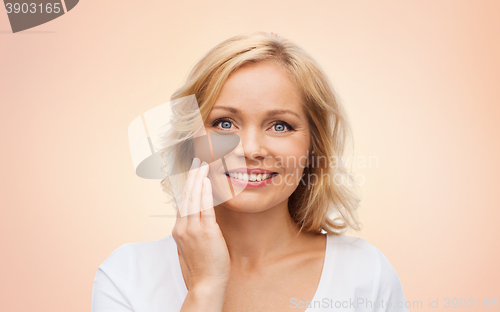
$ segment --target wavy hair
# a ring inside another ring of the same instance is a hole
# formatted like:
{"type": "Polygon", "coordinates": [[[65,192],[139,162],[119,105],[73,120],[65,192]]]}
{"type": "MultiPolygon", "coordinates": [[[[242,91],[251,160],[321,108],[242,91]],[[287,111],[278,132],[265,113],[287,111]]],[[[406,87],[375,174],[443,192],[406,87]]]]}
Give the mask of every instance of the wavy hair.
{"type": "MultiPolygon", "coordinates": [[[[348,136],[352,137],[352,132],[344,108],[337,100],[333,89],[325,74],[313,58],[300,47],[276,33],[258,32],[241,34],[230,38],[217,45],[201,58],[188,75],[187,82],[173,93],[171,100],[180,99],[191,95],[195,95],[203,121],[207,118],[225,82],[230,74],[246,63],[253,63],[265,60],[274,61],[284,69],[300,91],[303,105],[309,124],[311,136],[311,147],[313,158],[320,160],[305,168],[297,189],[290,195],[288,202],[288,210],[295,223],[299,226],[300,230],[341,234],[349,228],[360,230],[360,222],[356,214],[360,200],[355,191],[359,189],[354,176],[342,161],[348,136]],[[310,177],[316,177],[315,183],[311,183],[310,177]]],[[[197,129],[193,129],[193,114],[189,112],[178,112],[181,117],[170,121],[176,130],[185,131],[185,135],[168,138],[177,142],[193,136],[197,129]]],[[[191,165],[191,158],[186,155],[192,152],[192,147],[186,145],[185,148],[172,150],[165,149],[163,155],[164,159],[170,155],[176,159],[174,166],[188,170],[191,165]]],[[[163,192],[173,195],[172,185],[166,178],[161,181],[163,192]]]]}

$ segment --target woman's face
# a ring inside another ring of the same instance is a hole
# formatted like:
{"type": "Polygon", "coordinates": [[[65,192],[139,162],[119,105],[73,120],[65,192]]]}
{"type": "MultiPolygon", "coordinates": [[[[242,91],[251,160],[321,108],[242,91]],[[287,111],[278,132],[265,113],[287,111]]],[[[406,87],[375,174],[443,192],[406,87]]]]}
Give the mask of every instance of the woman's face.
{"type": "Polygon", "coordinates": [[[281,67],[272,61],[261,61],[261,62],[246,64],[233,72],[223,86],[219,96],[205,122],[206,132],[236,133],[240,138],[240,144],[234,151],[225,157],[226,169],[220,165],[216,168],[210,167],[211,175],[217,175],[217,180],[224,179],[234,190],[236,196],[220,205],[233,210],[255,212],[268,209],[286,201],[298,186],[309,155],[310,135],[307,118],[303,110],[298,90],[281,67]],[[239,177],[245,179],[244,174],[233,174],[238,169],[250,169],[267,170],[274,173],[274,177],[262,183],[264,175],[248,175],[250,179],[257,178],[256,182],[239,181],[239,177]],[[231,172],[226,176],[227,171],[231,172]]]}

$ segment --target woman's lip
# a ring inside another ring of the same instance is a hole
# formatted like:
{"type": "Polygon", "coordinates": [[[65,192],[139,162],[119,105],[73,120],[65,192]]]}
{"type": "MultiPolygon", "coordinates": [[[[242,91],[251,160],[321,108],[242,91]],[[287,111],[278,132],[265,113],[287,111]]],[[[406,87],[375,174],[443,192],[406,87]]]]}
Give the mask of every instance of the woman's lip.
{"type": "Polygon", "coordinates": [[[258,188],[266,186],[272,183],[273,179],[278,175],[276,172],[276,174],[272,176],[272,177],[262,181],[248,181],[231,178],[229,175],[225,174],[228,180],[235,185],[242,188],[258,188]]]}
{"type": "MultiPolygon", "coordinates": [[[[271,175],[274,177],[275,176],[279,174],[277,173],[268,173],[271,175]]],[[[231,176],[227,173],[223,173],[228,177],[229,177],[231,176]]],[[[256,181],[252,181],[248,180],[250,182],[254,182],[256,181]]]]}
{"type": "Polygon", "coordinates": [[[261,174],[265,173],[269,174],[278,173],[273,171],[257,168],[253,169],[247,168],[236,168],[238,169],[233,169],[225,173],[236,173],[259,174],[259,173],[261,174]]]}

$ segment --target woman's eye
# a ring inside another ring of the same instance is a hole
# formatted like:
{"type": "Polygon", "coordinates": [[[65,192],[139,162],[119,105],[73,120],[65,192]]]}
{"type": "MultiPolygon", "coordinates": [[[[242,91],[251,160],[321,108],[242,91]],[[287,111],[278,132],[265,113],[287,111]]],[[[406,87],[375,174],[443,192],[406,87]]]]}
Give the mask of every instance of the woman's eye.
{"type": "Polygon", "coordinates": [[[281,132],[285,131],[285,127],[287,127],[283,124],[278,124],[280,123],[274,125],[275,129],[277,132],[281,132]]]}
{"type": "Polygon", "coordinates": [[[277,122],[272,126],[275,128],[276,132],[286,132],[295,130],[287,123],[282,121],[278,122],[277,122]]]}
{"type": "Polygon", "coordinates": [[[231,129],[232,123],[233,122],[223,119],[218,119],[213,122],[213,126],[216,127],[220,125],[222,128],[227,130],[231,129]]]}
{"type": "Polygon", "coordinates": [[[231,127],[231,122],[227,121],[222,121],[221,124],[222,128],[226,129],[230,129],[231,127]]]}
{"type": "MultiPolygon", "coordinates": [[[[278,121],[273,124],[273,125],[275,132],[287,132],[292,131],[295,129],[292,127],[287,123],[283,121],[278,121]]],[[[232,122],[226,119],[221,118],[214,121],[212,125],[214,127],[219,127],[222,129],[226,130],[230,130],[233,124],[232,122]]]]}

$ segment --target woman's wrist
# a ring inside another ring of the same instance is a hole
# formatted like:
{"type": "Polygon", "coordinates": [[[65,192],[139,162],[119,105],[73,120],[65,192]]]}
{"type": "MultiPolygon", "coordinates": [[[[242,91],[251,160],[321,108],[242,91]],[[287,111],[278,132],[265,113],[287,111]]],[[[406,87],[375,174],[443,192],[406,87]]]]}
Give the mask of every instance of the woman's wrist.
{"type": "Polygon", "coordinates": [[[225,281],[211,281],[209,282],[203,282],[197,283],[189,288],[189,291],[193,291],[197,293],[199,295],[212,295],[221,293],[225,294],[225,293],[227,286],[227,282],[225,281]]]}
{"type": "Polygon", "coordinates": [[[218,312],[222,311],[225,295],[227,283],[211,282],[213,283],[199,283],[190,288],[181,311],[198,311],[202,310],[208,312],[218,312]]]}

